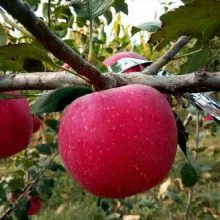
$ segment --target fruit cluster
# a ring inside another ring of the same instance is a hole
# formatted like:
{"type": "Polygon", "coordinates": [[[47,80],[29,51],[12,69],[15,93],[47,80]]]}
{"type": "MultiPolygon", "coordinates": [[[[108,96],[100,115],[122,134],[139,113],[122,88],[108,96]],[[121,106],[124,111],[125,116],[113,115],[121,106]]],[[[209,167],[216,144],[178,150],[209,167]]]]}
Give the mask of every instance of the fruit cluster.
{"type": "MultiPolygon", "coordinates": [[[[84,188],[90,192],[98,196],[112,198],[121,198],[133,195],[151,188],[161,182],[168,173],[172,165],[175,156],[177,145],[177,131],[175,119],[172,111],[164,95],[159,92],[155,89],[144,85],[128,85],[121,87],[92,93],[79,98],[70,104],[64,113],[60,124],[58,136],[59,149],[61,157],[70,175],[84,188]]],[[[0,140],[0,158],[6,158],[21,151],[27,147],[32,133],[37,131],[40,126],[39,118],[31,116],[27,100],[23,98],[17,99],[0,100],[0,133],[2,138],[0,140]]],[[[110,66],[122,58],[134,58],[144,60],[144,58],[134,53],[120,53],[104,61],[105,66],[110,66]]],[[[139,65],[132,68],[126,69],[125,73],[143,70],[143,65],[139,65]]]]}

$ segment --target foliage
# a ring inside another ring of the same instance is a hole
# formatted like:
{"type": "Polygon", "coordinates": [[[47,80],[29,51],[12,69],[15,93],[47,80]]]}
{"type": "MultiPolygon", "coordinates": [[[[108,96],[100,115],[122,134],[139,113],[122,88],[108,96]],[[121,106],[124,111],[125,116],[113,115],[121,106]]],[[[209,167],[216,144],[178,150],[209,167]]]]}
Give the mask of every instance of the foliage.
{"type": "Polygon", "coordinates": [[[25,69],[25,63],[27,68],[27,62],[29,62],[32,60],[36,60],[40,61],[38,65],[40,65],[42,61],[51,64],[53,64],[46,51],[38,45],[31,44],[25,43],[19,43],[21,44],[9,45],[1,46],[0,55],[0,69],[4,71],[8,70],[15,71],[20,71],[24,69],[25,69]]]}
{"type": "Polygon", "coordinates": [[[183,35],[189,35],[198,39],[201,43],[207,44],[214,37],[219,35],[219,30],[220,20],[219,15],[220,3],[215,0],[208,1],[204,0],[193,0],[180,7],[172,12],[170,12],[161,16],[161,20],[163,24],[163,28],[151,36],[151,42],[154,43],[159,42],[158,48],[162,48],[169,42],[178,38],[183,35]],[[175,20],[173,19],[175,16],[175,20]]]}
{"type": "Polygon", "coordinates": [[[85,18],[89,20],[93,20],[92,19],[101,15],[111,6],[114,1],[115,0],[103,0],[105,1],[97,0],[86,0],[82,1],[78,0],[72,0],[71,2],[70,0],[70,5],[73,6],[74,9],[78,16],[84,17],[85,18]]]}
{"type": "Polygon", "coordinates": [[[133,35],[141,31],[142,30],[144,30],[150,32],[154,32],[161,28],[161,22],[155,21],[153,22],[146,22],[136,26],[133,26],[131,31],[132,35],[133,35]]]}
{"type": "Polygon", "coordinates": [[[42,95],[32,106],[32,113],[46,113],[57,112],[61,111],[69,104],[75,99],[81,96],[92,92],[90,88],[89,87],[75,86],[71,86],[73,87],[68,87],[56,89],[57,90],[50,91],[42,95]]]}

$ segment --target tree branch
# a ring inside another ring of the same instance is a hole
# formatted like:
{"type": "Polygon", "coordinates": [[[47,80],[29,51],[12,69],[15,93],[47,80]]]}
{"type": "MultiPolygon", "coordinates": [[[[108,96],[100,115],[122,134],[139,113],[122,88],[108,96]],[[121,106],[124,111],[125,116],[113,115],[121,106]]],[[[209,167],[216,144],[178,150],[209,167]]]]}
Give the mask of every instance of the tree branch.
{"type": "Polygon", "coordinates": [[[143,71],[144,74],[151,75],[156,75],[159,70],[173,59],[174,56],[188,43],[191,38],[187,36],[182,36],[179,40],[174,43],[172,47],[168,50],[166,54],[165,54],[161,57],[155,62],[150,65],[151,66],[146,67],[143,71]]]}
{"type": "Polygon", "coordinates": [[[98,89],[104,89],[106,84],[108,81],[107,77],[100,73],[98,69],[82,58],[71,48],[55,35],[49,29],[41,19],[37,17],[27,4],[19,0],[0,0],[0,4],[3,8],[23,25],[43,46],[55,56],[66,63],[67,63],[78,73],[88,78],[94,86],[98,89]]]}
{"type": "MultiPolygon", "coordinates": [[[[220,91],[220,72],[213,73],[207,72],[198,72],[184,75],[174,76],[157,76],[145,75],[141,73],[120,74],[108,73],[102,74],[106,76],[111,80],[108,82],[117,82],[113,85],[112,83],[106,84],[106,88],[118,87],[130,84],[142,84],[151,86],[163,92],[170,93],[198,92],[216,91],[220,91]]],[[[44,73],[27,73],[13,74],[7,75],[0,77],[0,91],[19,90],[50,90],[55,89],[61,87],[73,85],[80,85],[91,86],[81,78],[67,72],[46,72],[44,73]]]]}

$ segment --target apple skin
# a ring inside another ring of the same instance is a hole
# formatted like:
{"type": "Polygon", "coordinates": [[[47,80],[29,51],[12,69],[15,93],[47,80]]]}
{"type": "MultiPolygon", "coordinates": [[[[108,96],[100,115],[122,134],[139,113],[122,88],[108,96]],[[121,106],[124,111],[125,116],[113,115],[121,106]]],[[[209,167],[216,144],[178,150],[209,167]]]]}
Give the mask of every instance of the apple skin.
{"type": "Polygon", "coordinates": [[[203,123],[204,122],[209,122],[214,120],[213,116],[212,115],[208,115],[202,118],[203,123]]]}
{"type": "Polygon", "coordinates": [[[177,147],[177,131],[175,119],[171,109],[165,97],[155,89],[148,86],[132,84],[131,85],[115,88],[86,95],[77,99],[69,105],[62,117],[58,134],[59,151],[65,166],[72,177],[84,188],[95,195],[108,198],[124,198],[144,191],[153,187],[162,181],[168,173],[173,163],[177,147]]]}
{"type": "Polygon", "coordinates": [[[29,216],[38,214],[41,208],[41,200],[39,196],[34,196],[32,197],[31,197],[29,202],[31,203],[29,203],[28,214],[29,216]]]}
{"type": "MultiPolygon", "coordinates": [[[[33,128],[32,118],[27,100],[23,98],[19,99],[4,99],[0,100],[0,159],[6,158],[15,154],[23,150],[27,147],[31,137],[33,128]]],[[[6,92],[9,93],[16,93],[14,92],[6,92]]]]}
{"type": "Polygon", "coordinates": [[[40,128],[41,124],[41,122],[39,118],[37,117],[39,116],[34,115],[33,118],[33,133],[37,132],[40,128]]]}

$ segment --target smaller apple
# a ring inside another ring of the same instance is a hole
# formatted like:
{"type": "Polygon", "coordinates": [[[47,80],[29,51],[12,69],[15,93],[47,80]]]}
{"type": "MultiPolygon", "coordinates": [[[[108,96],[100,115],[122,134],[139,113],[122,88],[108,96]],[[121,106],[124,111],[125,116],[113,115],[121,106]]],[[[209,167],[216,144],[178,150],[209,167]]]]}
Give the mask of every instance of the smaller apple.
{"type": "Polygon", "coordinates": [[[212,115],[208,115],[202,118],[203,123],[204,122],[209,122],[214,120],[213,116],[212,115]]]}
{"type": "Polygon", "coordinates": [[[72,67],[68,64],[66,63],[65,62],[59,70],[60,72],[65,70],[66,69],[70,69],[72,67]]]}
{"type": "Polygon", "coordinates": [[[38,116],[34,115],[33,118],[33,133],[37,132],[39,129],[41,125],[41,122],[38,116]]]}
{"type": "MultiPolygon", "coordinates": [[[[25,195],[29,202],[28,213],[27,213],[29,216],[38,214],[41,208],[41,200],[39,196],[34,196],[32,197],[28,194],[30,193],[26,193],[25,195]]],[[[21,194],[21,192],[18,193],[14,192],[12,194],[11,192],[8,198],[9,203],[11,204],[15,203],[17,199],[18,199],[21,194]]]]}
{"type": "MultiPolygon", "coordinates": [[[[108,68],[115,64],[121,60],[126,58],[131,59],[142,60],[147,62],[135,66],[129,67],[129,60],[126,60],[126,64],[122,65],[123,68],[121,69],[122,73],[126,73],[139,72],[143,71],[146,66],[147,63],[147,65],[151,64],[151,61],[148,61],[147,59],[140,55],[136,53],[132,52],[120,52],[116,54],[115,54],[110,57],[109,57],[103,61],[103,64],[108,68]]],[[[170,97],[166,94],[162,93],[167,100],[168,98],[169,103],[171,102],[170,97]]]]}
{"type": "Polygon", "coordinates": [[[29,216],[38,214],[40,212],[41,206],[41,200],[39,196],[34,196],[30,198],[29,203],[28,214],[29,216]]]}
{"type": "MultiPolygon", "coordinates": [[[[126,68],[127,64],[129,66],[129,64],[127,62],[133,59],[149,62],[144,57],[136,53],[132,52],[120,52],[104,60],[103,64],[107,67],[109,67],[115,64],[121,60],[126,58],[131,59],[125,62],[126,63],[125,69],[122,71],[123,73],[138,72],[142,71],[145,67],[145,66],[141,64],[134,66],[130,67],[131,68],[126,68]]],[[[123,64],[123,68],[124,66],[125,64],[123,64]]]]}
{"type": "MultiPolygon", "coordinates": [[[[14,98],[12,99],[1,99],[0,102],[0,159],[6,158],[11,156],[25,149],[28,145],[32,134],[33,128],[33,124],[32,117],[30,111],[28,100],[24,98],[14,98]]],[[[18,94],[18,92],[13,92],[11,91],[7,94],[18,94]]],[[[5,91],[0,93],[6,93],[5,91]]]]}

